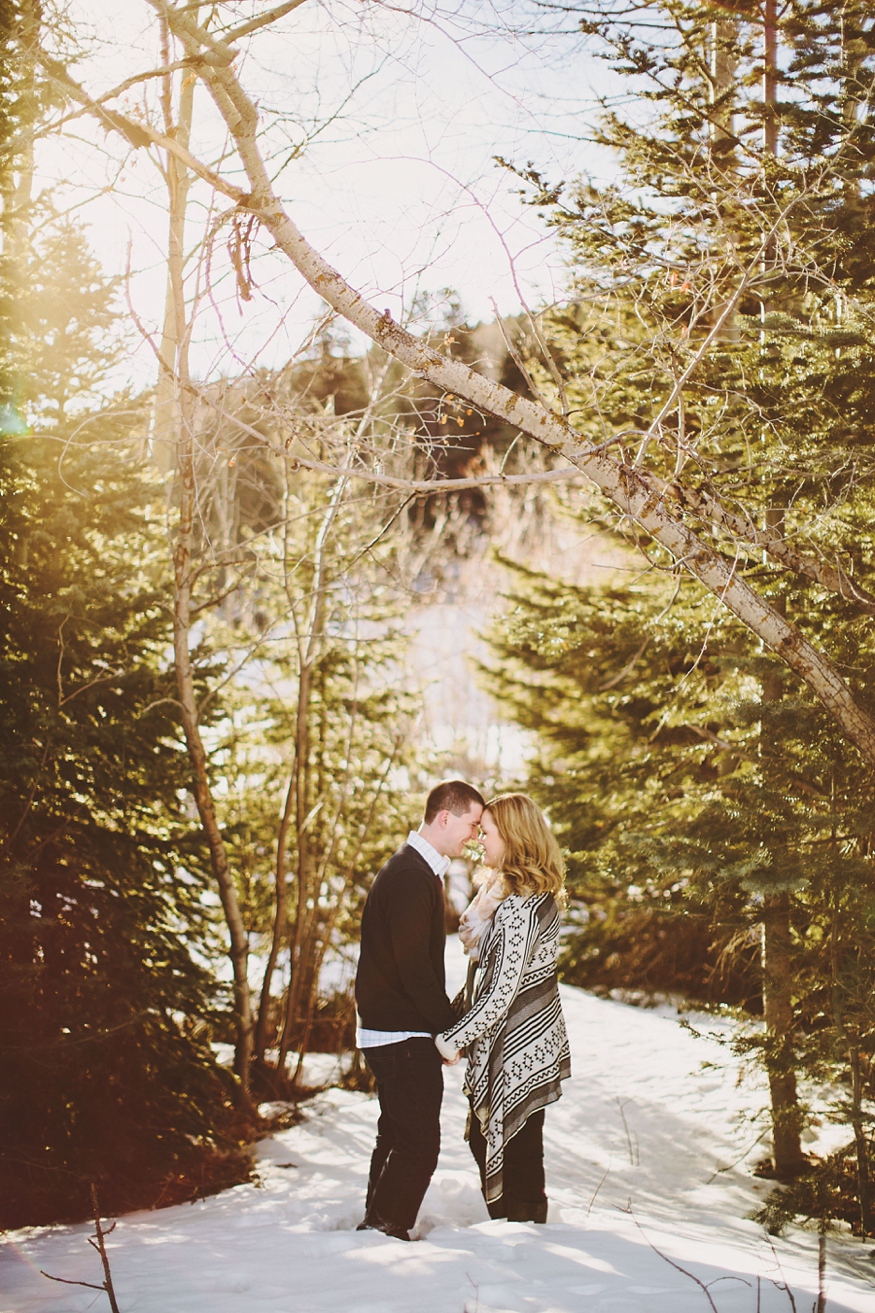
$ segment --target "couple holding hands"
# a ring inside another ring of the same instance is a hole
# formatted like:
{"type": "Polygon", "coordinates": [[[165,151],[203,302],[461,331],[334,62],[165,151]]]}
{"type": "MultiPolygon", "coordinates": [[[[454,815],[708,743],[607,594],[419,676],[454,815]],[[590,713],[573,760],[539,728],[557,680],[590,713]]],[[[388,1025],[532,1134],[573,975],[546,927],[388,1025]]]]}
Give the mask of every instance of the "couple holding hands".
{"type": "Polygon", "coordinates": [[[561,1095],[561,1081],[570,1075],[569,1047],[558,993],[556,962],[565,869],[559,847],[536,804],[524,794],[506,794],[486,803],[478,791],[463,781],[451,780],[435,786],[427,798],[423,822],[377,874],[364,906],[356,994],[359,1022],[357,1041],[375,1078],[380,1106],[377,1137],[370,1167],[365,1218],[358,1229],[373,1229],[406,1241],[439,1158],[443,1066],[468,1054],[464,1089],[471,1105],[467,1136],[490,1217],[546,1222],[543,1157],[544,1108],[561,1095]],[[460,934],[471,963],[466,992],[451,1004],[445,991],[445,935],[443,875],[469,842],[481,843],[488,875],[461,921],[460,934]]]}

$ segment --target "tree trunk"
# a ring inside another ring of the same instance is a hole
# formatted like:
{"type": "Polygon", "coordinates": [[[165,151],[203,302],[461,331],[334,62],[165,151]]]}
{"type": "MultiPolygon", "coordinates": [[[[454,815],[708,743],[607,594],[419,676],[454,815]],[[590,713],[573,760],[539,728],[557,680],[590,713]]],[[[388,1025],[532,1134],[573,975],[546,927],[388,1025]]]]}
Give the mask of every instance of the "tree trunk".
{"type": "Polygon", "coordinates": [[[286,931],[286,910],[287,906],[286,885],[286,853],[293,806],[295,797],[293,774],[288,787],[278,833],[275,866],[275,903],[271,945],[262,983],[253,1051],[253,1062],[261,1065],[264,1061],[264,1055],[268,1042],[268,1029],[271,1006],[271,984],[283,939],[286,931]]]}
{"type": "Polygon", "coordinates": [[[852,1123],[854,1134],[857,1164],[858,1194],[862,1232],[864,1236],[875,1234],[875,1212],[872,1201],[870,1170],[869,1147],[866,1137],[862,1097],[861,1052],[858,1042],[854,1044],[849,1052],[852,1080],[852,1123]]]}
{"type": "Polygon", "coordinates": [[[777,59],[777,0],[763,0],[763,72],[762,79],[763,101],[763,146],[765,155],[775,156],[777,152],[778,136],[778,121],[776,108],[778,78],[777,59]]]}
{"type": "MultiPolygon", "coordinates": [[[[793,1041],[795,1022],[793,1003],[794,972],[792,954],[790,897],[786,891],[764,895],[761,928],[762,985],[766,1034],[765,1064],[769,1083],[772,1125],[774,1176],[780,1181],[791,1181],[807,1167],[800,1140],[802,1119],[798,1098],[793,1041]]],[[[763,703],[778,701],[782,693],[780,677],[763,679],[763,703]]]]}
{"type": "MultiPolygon", "coordinates": [[[[233,979],[236,1034],[235,1063],[241,1108],[248,1115],[252,1110],[250,1083],[252,1023],[248,977],[248,939],[211,792],[206,752],[201,735],[190,648],[196,491],[194,448],[194,390],[190,387],[184,281],[184,224],[189,181],[186,168],[169,152],[166,163],[169,212],[168,276],[162,354],[153,433],[160,435],[162,459],[176,469],[175,488],[179,505],[173,553],[174,579],[173,620],[175,669],[183,729],[192,771],[192,790],[208,846],[213,874],[217,885],[229,934],[233,979]]],[[[183,80],[178,124],[173,125],[170,78],[168,74],[162,96],[169,134],[186,143],[190,132],[193,101],[193,83],[183,80]]]]}
{"type": "MultiPolygon", "coordinates": [[[[327,559],[327,539],[346,483],[341,478],[334,486],[326,515],[315,543],[313,593],[305,630],[298,632],[298,697],[296,715],[294,759],[278,834],[275,870],[275,912],[270,951],[262,983],[253,1059],[262,1063],[267,1041],[268,1017],[271,1003],[270,985],[286,930],[287,906],[286,881],[288,840],[293,815],[295,819],[296,856],[296,909],[290,953],[291,973],[285,1020],[281,1029],[278,1068],[282,1072],[288,1051],[290,1032],[289,1017],[296,1012],[296,966],[303,927],[302,911],[306,906],[310,855],[306,827],[310,804],[309,761],[310,713],[313,666],[323,640],[327,559]]],[[[287,577],[287,592],[293,623],[296,617],[296,602],[288,584],[289,554],[288,530],[289,469],[286,473],[284,567],[287,577]]]]}
{"type": "Polygon", "coordinates": [[[310,775],[309,764],[310,742],[310,710],[313,668],[310,662],[305,661],[300,670],[296,722],[295,750],[291,786],[295,802],[296,863],[296,903],[290,950],[290,974],[283,1027],[279,1047],[278,1070],[283,1073],[300,1008],[303,979],[303,950],[308,898],[310,890],[310,846],[306,827],[310,818],[310,775]]]}
{"type": "Polygon", "coordinates": [[[724,16],[713,19],[709,28],[709,74],[710,90],[709,99],[712,106],[710,132],[712,144],[718,144],[733,135],[733,109],[727,101],[735,81],[737,62],[733,52],[734,43],[737,37],[737,24],[724,16]]]}
{"type": "MultiPolygon", "coordinates": [[[[801,1146],[801,1113],[798,1102],[794,1047],[793,970],[789,892],[767,893],[764,899],[762,927],[762,954],[764,1017],[766,1029],[766,1066],[769,1083],[773,1134],[773,1163],[776,1180],[789,1181],[802,1172],[806,1165],[801,1146]]],[[[763,156],[775,158],[778,142],[776,107],[777,75],[777,31],[776,0],[764,0],[763,80],[763,156]]],[[[783,681],[777,671],[762,680],[762,701],[767,706],[780,700],[783,694],[783,681]]],[[[787,507],[780,502],[765,509],[765,531],[782,535],[787,507]]],[[[767,273],[773,265],[773,250],[769,244],[762,252],[762,271],[767,273]]],[[[785,599],[782,595],[774,603],[774,610],[786,618],[785,599]]],[[[761,302],[762,315],[766,313],[766,304],[761,302]]]]}
{"type": "Polygon", "coordinates": [[[801,1115],[798,1103],[793,1047],[794,1018],[792,997],[793,985],[789,893],[768,894],[764,900],[762,922],[762,956],[764,1011],[767,1038],[766,1063],[770,1092],[773,1133],[773,1157],[775,1178],[782,1181],[791,1180],[807,1168],[800,1141],[801,1115]]]}
{"type": "Polygon", "coordinates": [[[323,929],[322,940],[316,951],[311,980],[311,984],[304,1012],[304,1025],[299,1046],[298,1060],[293,1079],[293,1084],[298,1084],[301,1078],[318,998],[318,986],[320,974],[339,914],[352,883],[359,852],[369,836],[378,805],[402,744],[403,736],[399,734],[395,740],[392,753],[386,760],[383,772],[374,789],[367,815],[360,826],[356,841],[356,850],[347,864],[342,885],[336,896],[323,929]]]}
{"type": "Polygon", "coordinates": [[[248,938],[240,910],[236,887],[230,867],[210,788],[207,757],[200,731],[190,648],[193,521],[195,502],[195,477],[190,408],[183,393],[180,439],[178,443],[177,476],[179,511],[174,557],[174,651],[181,717],[192,770],[192,786],[199,815],[208,844],[213,873],[217,884],[230,939],[236,1031],[235,1070],[239,1079],[241,1108],[251,1113],[250,1073],[252,1044],[252,1023],[248,977],[248,938]]]}
{"type": "MultiPolygon", "coordinates": [[[[795,1023],[793,1004],[794,977],[791,935],[791,907],[789,893],[783,892],[765,894],[761,932],[764,1015],[766,1030],[766,1068],[769,1082],[773,1133],[773,1159],[775,1175],[778,1180],[792,1180],[805,1166],[800,1137],[802,1118],[798,1103],[793,1038],[795,1023]]],[[[762,678],[762,702],[765,707],[779,702],[783,695],[783,680],[778,670],[762,678]]],[[[776,531],[782,530],[786,510],[782,504],[766,509],[766,528],[776,531]]],[[[785,599],[779,596],[774,603],[776,610],[785,615],[785,599]]],[[[769,728],[767,722],[761,729],[768,740],[769,728]]]]}
{"type": "MultiPolygon", "coordinates": [[[[875,1234],[875,1210],[873,1206],[870,1164],[870,1148],[866,1135],[866,1121],[863,1106],[863,1087],[862,1056],[859,1030],[846,1024],[844,991],[842,987],[840,967],[841,951],[841,911],[839,896],[834,893],[830,942],[833,1023],[838,1036],[839,1044],[846,1046],[851,1078],[851,1124],[854,1136],[857,1168],[857,1186],[861,1225],[863,1235],[875,1234]]],[[[834,812],[832,843],[833,852],[838,848],[834,812]]]]}
{"type": "MultiPolygon", "coordinates": [[[[348,484],[347,476],[340,476],[332,486],[327,507],[314,544],[311,604],[303,629],[298,629],[299,682],[295,734],[295,748],[290,793],[294,800],[297,869],[295,918],[290,949],[290,975],[283,1028],[279,1047],[278,1070],[283,1073],[294,1029],[299,1017],[307,986],[303,964],[312,957],[309,935],[310,924],[315,919],[309,915],[308,901],[319,891],[312,887],[312,857],[308,829],[321,795],[314,798],[311,773],[311,734],[313,679],[324,644],[326,619],[326,599],[329,582],[329,539],[348,484]]],[[[295,606],[290,595],[291,612],[297,626],[295,606]]]]}
{"type": "MultiPolygon", "coordinates": [[[[178,375],[176,371],[177,355],[182,348],[186,330],[184,304],[180,305],[184,259],[184,236],[187,202],[192,179],[190,171],[173,155],[167,152],[165,177],[168,197],[168,215],[167,276],[164,317],[159,352],[159,368],[152,414],[151,437],[151,454],[163,475],[172,472],[176,462],[179,421],[178,375]]],[[[180,91],[178,113],[174,119],[172,77],[168,73],[162,80],[161,103],[165,132],[184,148],[188,147],[193,117],[194,83],[192,79],[184,80],[180,91]]],[[[170,64],[170,43],[166,22],[161,22],[162,55],[165,66],[170,64]]]]}

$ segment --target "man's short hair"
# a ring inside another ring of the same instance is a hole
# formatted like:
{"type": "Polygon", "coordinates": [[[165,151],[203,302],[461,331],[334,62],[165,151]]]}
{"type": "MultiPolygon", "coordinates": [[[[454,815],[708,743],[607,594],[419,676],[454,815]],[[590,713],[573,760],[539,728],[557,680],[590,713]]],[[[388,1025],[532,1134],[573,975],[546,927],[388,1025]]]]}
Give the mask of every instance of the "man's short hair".
{"type": "Polygon", "coordinates": [[[464,815],[474,803],[485,807],[484,799],[478,790],[462,780],[448,780],[440,783],[431,790],[426,801],[424,813],[424,822],[429,825],[441,811],[447,810],[458,816],[464,815]]]}

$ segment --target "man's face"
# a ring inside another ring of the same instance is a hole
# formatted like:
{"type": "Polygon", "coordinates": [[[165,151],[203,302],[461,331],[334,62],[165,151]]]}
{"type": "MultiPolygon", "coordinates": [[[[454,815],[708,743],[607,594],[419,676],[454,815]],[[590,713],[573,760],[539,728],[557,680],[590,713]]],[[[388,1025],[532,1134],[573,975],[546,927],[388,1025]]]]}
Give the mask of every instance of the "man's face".
{"type": "Polygon", "coordinates": [[[439,817],[443,847],[443,855],[452,858],[461,856],[465,845],[478,837],[480,820],[483,809],[479,803],[473,803],[461,817],[450,811],[441,812],[439,817]]]}

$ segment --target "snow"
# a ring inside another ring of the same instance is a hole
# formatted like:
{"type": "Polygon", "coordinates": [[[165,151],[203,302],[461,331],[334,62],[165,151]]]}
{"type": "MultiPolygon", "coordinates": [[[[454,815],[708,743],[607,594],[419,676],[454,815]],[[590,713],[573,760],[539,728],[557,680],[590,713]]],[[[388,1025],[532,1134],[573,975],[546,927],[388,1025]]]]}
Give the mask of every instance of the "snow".
{"type": "MultiPolygon", "coordinates": [[[[378,1105],[367,1096],[331,1088],[308,1105],[305,1122],[259,1145],[259,1185],[243,1185],[195,1204],[124,1216],[107,1244],[121,1313],[433,1313],[709,1313],[811,1313],[817,1294],[817,1235],[797,1227],[781,1238],[770,1238],[745,1216],[771,1187],[750,1177],[749,1166],[762,1152],[764,1089],[748,1079],[739,1085],[737,1061],[715,1039],[692,1036],[668,1008],[649,1011],[562,987],[576,1073],[562,1100],[547,1111],[545,1138],[550,1217],[545,1226],[487,1220],[473,1162],[462,1140],[465,1113],[460,1067],[446,1070],[442,1157],[417,1222],[418,1243],[405,1244],[371,1232],[357,1232],[378,1105]]],[[[25,1229],[8,1235],[0,1252],[0,1313],[84,1313],[109,1307],[103,1293],[47,1282],[39,1269],[70,1279],[100,1282],[99,1259],[86,1243],[92,1228],[82,1225],[25,1229]]],[[[868,1245],[838,1232],[827,1239],[827,1313],[875,1311],[875,1266],[868,1245]]],[[[312,1075],[330,1073],[331,1059],[316,1060],[312,1075]]],[[[454,944],[451,975],[460,976],[462,965],[454,944]]]]}

